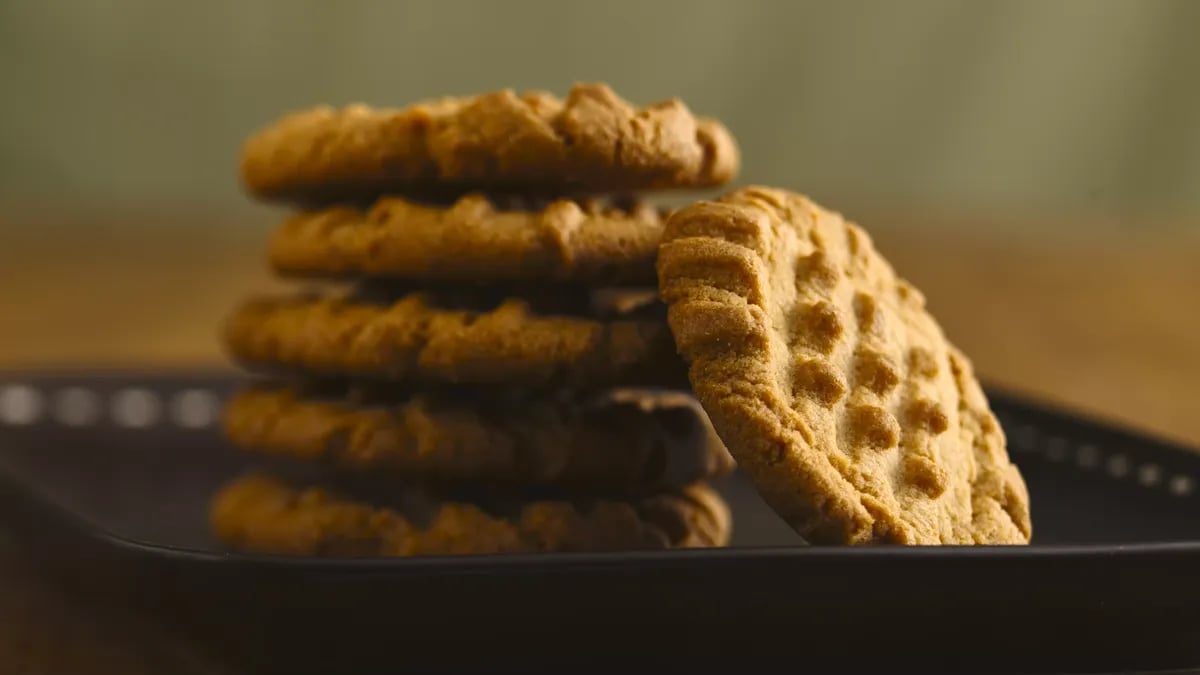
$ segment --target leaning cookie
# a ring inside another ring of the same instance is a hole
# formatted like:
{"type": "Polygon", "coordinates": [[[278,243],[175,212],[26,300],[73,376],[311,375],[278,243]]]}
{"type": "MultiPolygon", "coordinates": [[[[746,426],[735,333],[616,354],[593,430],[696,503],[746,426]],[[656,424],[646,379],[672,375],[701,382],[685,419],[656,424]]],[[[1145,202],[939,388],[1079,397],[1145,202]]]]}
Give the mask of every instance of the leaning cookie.
{"type": "Polygon", "coordinates": [[[769,504],[804,537],[814,543],[983,544],[1024,544],[1030,541],[1029,497],[1022,477],[1007,455],[1004,436],[965,357],[948,342],[917,290],[897,276],[863,230],[801,196],[781,190],[750,188],[679,210],[668,222],[658,263],[661,296],[669,307],[669,321],[681,354],[689,362],[692,387],[729,450],[769,504]]]}
{"type": "Polygon", "coordinates": [[[232,357],[253,370],[290,372],[396,381],[479,385],[593,387],[612,385],[673,386],[686,378],[665,320],[652,308],[607,317],[539,311],[536,300],[520,297],[463,302],[431,292],[412,292],[395,297],[367,297],[359,294],[331,297],[310,295],[254,298],[236,309],[225,325],[225,343],[232,357]]]}
{"type": "Polygon", "coordinates": [[[288,276],[313,277],[372,277],[412,280],[463,281],[473,283],[501,281],[542,281],[623,284],[651,283],[656,279],[654,264],[664,220],[659,210],[644,204],[614,205],[595,200],[562,199],[525,209],[503,208],[483,194],[473,193],[448,206],[427,205],[399,197],[383,197],[367,210],[346,206],[301,212],[291,217],[275,232],[270,245],[270,262],[276,271],[288,276]]]}
{"type": "Polygon", "coordinates": [[[640,399],[557,400],[542,396],[471,395],[467,392],[423,392],[400,396],[363,394],[339,389],[319,393],[295,387],[264,384],[246,388],[230,399],[225,409],[224,428],[231,441],[243,449],[309,461],[318,461],[345,469],[404,480],[451,484],[475,481],[494,485],[571,487],[593,493],[644,494],[726,475],[734,466],[695,401],[665,401],[658,405],[652,393],[640,393],[640,399]]]}
{"type": "Polygon", "coordinates": [[[732,527],[728,508],[717,494],[705,487],[689,487],[673,493],[632,501],[594,501],[590,502],[540,501],[521,504],[507,514],[493,514],[471,503],[445,502],[418,505],[415,515],[354,500],[317,488],[296,488],[269,476],[254,474],[239,478],[222,489],[214,498],[209,518],[215,536],[233,550],[282,555],[322,557],[393,557],[531,552],[616,551],[723,546],[728,543],[732,527]]]}
{"type": "Polygon", "coordinates": [[[638,109],[601,84],[579,84],[562,100],[547,92],[515,93],[509,89],[465,98],[446,98],[417,103],[403,109],[378,109],[359,104],[341,108],[323,106],[291,114],[250,137],[242,150],[241,177],[250,191],[261,198],[327,202],[381,194],[423,192],[431,189],[603,193],[661,188],[718,186],[732,179],[739,166],[738,148],[729,132],[717,121],[696,117],[676,98],[638,109]]]}

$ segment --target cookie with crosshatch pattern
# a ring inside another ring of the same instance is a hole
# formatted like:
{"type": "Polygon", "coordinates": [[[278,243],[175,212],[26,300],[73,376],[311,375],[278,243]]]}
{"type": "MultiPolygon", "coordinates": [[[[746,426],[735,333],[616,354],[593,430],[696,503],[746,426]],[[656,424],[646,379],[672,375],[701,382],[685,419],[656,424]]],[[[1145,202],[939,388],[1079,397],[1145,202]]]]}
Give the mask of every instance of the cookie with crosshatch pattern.
{"type": "Polygon", "coordinates": [[[864,230],[796,193],[752,186],[680,209],[668,220],[658,262],[661,295],[669,308],[669,322],[679,350],[690,366],[689,377],[696,394],[731,453],[765,499],[798,532],[812,543],[975,544],[1026,544],[1031,534],[1028,494],[1023,479],[1007,455],[1004,435],[964,355],[947,341],[919,291],[896,275],[864,230]]]}
{"type": "Polygon", "coordinates": [[[616,551],[726,546],[733,528],[728,507],[717,493],[702,484],[671,492],[629,500],[595,499],[518,501],[502,505],[481,506],[470,502],[447,501],[411,493],[397,505],[378,505],[320,487],[298,487],[267,474],[244,474],[221,489],[213,498],[210,511],[211,528],[218,539],[233,550],[284,555],[319,557],[395,557],[533,552],[616,551]]]}

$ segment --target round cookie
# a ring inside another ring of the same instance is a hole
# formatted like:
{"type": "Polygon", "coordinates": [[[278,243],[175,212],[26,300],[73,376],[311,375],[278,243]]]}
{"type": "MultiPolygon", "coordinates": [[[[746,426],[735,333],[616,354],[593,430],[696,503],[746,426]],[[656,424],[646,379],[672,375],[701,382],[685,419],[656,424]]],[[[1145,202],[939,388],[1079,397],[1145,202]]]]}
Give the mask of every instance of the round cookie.
{"type": "Polygon", "coordinates": [[[603,84],[577,84],[563,100],[540,90],[519,95],[510,89],[471,97],[431,100],[400,109],[377,109],[358,104],[340,108],[322,106],[288,115],[251,136],[242,148],[241,177],[248,190],[261,198],[310,202],[342,201],[391,193],[427,192],[430,188],[511,192],[623,192],[656,188],[709,187],[726,183],[736,174],[740,155],[731,134],[717,121],[696,117],[676,98],[637,109],[603,84]]]}
{"type": "Polygon", "coordinates": [[[540,501],[515,505],[510,514],[496,515],[470,503],[441,502],[407,505],[402,511],[352,500],[320,488],[298,489],[267,475],[252,474],[236,479],[214,496],[209,517],[215,537],[235,551],[314,557],[394,557],[535,552],[616,551],[723,546],[728,543],[732,527],[728,508],[717,494],[704,486],[688,487],[677,492],[631,501],[594,501],[590,502],[540,501]]]}
{"type": "Polygon", "coordinates": [[[357,396],[340,391],[319,396],[296,387],[258,385],[237,393],[226,405],[224,420],[226,435],[242,449],[330,464],[347,469],[430,483],[464,483],[473,481],[512,486],[561,486],[593,492],[642,494],[682,486],[729,473],[733,463],[694,401],[658,401],[651,392],[636,398],[558,401],[544,396],[503,398],[498,394],[471,395],[467,392],[424,392],[403,396],[357,396]]]}
{"type": "Polygon", "coordinates": [[[668,386],[687,380],[665,320],[651,306],[610,317],[560,313],[558,306],[539,312],[537,299],[512,297],[497,300],[481,292],[477,302],[463,302],[435,292],[412,292],[395,297],[367,297],[361,294],[333,297],[310,295],[253,298],[237,308],[225,325],[225,342],[232,357],[251,369],[280,370],[325,376],[428,383],[585,388],[611,385],[668,386]]]}
{"type": "Polygon", "coordinates": [[[330,277],[365,276],[411,280],[462,281],[474,283],[497,281],[554,281],[619,284],[648,284],[656,280],[654,264],[663,225],[662,213],[642,203],[620,208],[595,200],[560,199],[530,210],[503,209],[483,194],[473,193],[448,206],[426,205],[398,197],[383,197],[366,210],[345,206],[297,213],[276,230],[270,244],[270,262],[276,271],[287,276],[330,277]]]}
{"type": "Polygon", "coordinates": [[[950,345],[917,290],[897,276],[863,230],[799,195],[776,189],[748,188],[677,211],[667,223],[658,264],[661,297],[669,305],[669,322],[681,354],[689,364],[692,387],[726,446],[766,500],[794,529],[812,543],[981,544],[1026,544],[1031,534],[1028,494],[1023,479],[1006,454],[1004,435],[963,355],[950,345]]]}

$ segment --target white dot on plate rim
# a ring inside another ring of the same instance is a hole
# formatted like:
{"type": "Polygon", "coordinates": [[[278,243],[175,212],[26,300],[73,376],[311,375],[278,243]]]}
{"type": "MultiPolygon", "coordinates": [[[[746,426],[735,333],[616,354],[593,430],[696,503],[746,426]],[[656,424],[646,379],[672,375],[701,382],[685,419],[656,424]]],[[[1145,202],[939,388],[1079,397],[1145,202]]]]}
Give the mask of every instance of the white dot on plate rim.
{"type": "Polygon", "coordinates": [[[23,426],[33,424],[40,418],[44,404],[42,394],[37,390],[27,385],[19,384],[11,384],[0,389],[0,423],[16,426],[23,426]]]}
{"type": "Polygon", "coordinates": [[[1128,458],[1123,455],[1115,455],[1110,457],[1107,463],[1108,472],[1115,477],[1123,477],[1129,473],[1130,469],[1130,462],[1128,458]]]}
{"type": "Polygon", "coordinates": [[[1189,476],[1183,475],[1175,475],[1170,480],[1168,484],[1168,490],[1172,494],[1179,497],[1190,495],[1194,489],[1194,482],[1189,476]]]}
{"type": "Polygon", "coordinates": [[[100,415],[100,405],[99,396],[91,390],[81,387],[70,387],[56,393],[54,409],[56,419],[65,426],[79,427],[87,426],[96,422],[100,415]]]}
{"type": "Polygon", "coordinates": [[[1047,457],[1050,461],[1060,462],[1066,459],[1067,453],[1067,444],[1066,440],[1060,437],[1052,437],[1046,440],[1045,449],[1047,457]]]}
{"type": "Polygon", "coordinates": [[[217,417],[218,399],[212,392],[201,389],[188,389],[180,392],[172,398],[172,415],[175,422],[181,427],[198,429],[207,427],[213,424],[217,417]]]}
{"type": "Polygon", "coordinates": [[[161,406],[160,398],[148,389],[132,388],[119,391],[113,396],[111,413],[115,422],[121,426],[136,428],[141,428],[150,426],[157,420],[161,406]]]}
{"type": "Polygon", "coordinates": [[[1092,469],[1099,465],[1100,459],[1100,451],[1096,446],[1089,444],[1085,444],[1078,447],[1077,452],[1076,460],[1079,466],[1088,469],[1092,469]]]}
{"type": "Polygon", "coordinates": [[[1138,467],[1138,482],[1147,487],[1152,487],[1158,485],[1162,479],[1162,471],[1160,467],[1154,464],[1146,464],[1138,467]]]}

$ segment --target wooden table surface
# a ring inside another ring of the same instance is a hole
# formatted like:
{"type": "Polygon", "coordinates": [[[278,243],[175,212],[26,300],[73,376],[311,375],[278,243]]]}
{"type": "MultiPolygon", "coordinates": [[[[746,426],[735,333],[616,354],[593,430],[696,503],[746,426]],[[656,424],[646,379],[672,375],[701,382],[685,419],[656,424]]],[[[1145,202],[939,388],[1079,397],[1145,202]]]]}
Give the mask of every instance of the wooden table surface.
{"type": "MultiPolygon", "coordinates": [[[[973,358],[981,375],[995,383],[1200,446],[1200,405],[1196,392],[1200,377],[1200,238],[1191,230],[1109,231],[1050,236],[1029,227],[1002,235],[935,226],[876,228],[875,239],[900,272],[924,291],[950,337],[973,358]]],[[[267,230],[236,230],[101,228],[90,231],[25,228],[0,248],[0,369],[52,366],[91,366],[151,368],[225,366],[214,329],[231,304],[248,291],[276,285],[264,271],[261,250],[267,230]]],[[[0,557],[0,575],[7,591],[0,594],[0,626],[21,628],[0,631],[0,663],[26,673],[201,672],[189,650],[172,648],[170,640],[132,617],[98,624],[96,610],[45,583],[10,555],[0,557]]]]}

